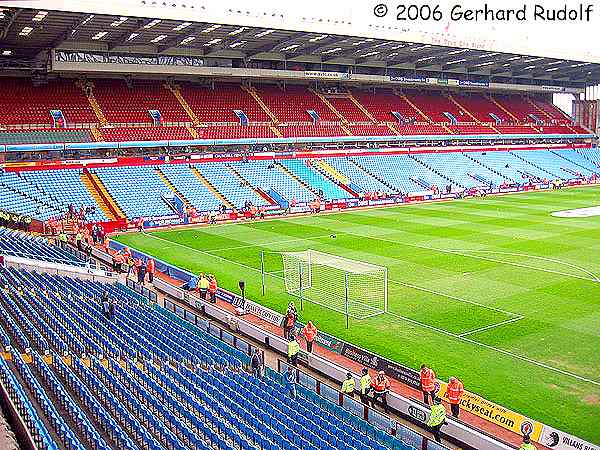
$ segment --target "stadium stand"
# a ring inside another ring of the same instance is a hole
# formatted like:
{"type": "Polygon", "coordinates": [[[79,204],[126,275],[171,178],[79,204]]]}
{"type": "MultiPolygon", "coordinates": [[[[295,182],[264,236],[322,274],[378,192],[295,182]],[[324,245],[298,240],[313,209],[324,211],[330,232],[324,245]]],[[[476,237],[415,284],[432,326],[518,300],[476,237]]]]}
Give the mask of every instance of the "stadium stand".
{"type": "Polygon", "coordinates": [[[50,244],[47,239],[40,237],[36,237],[23,232],[0,227],[0,254],[11,256],[21,257],[45,261],[62,263],[70,265],[84,266],[86,262],[80,259],[72,253],[57,246],[50,244]]]}
{"type": "Polygon", "coordinates": [[[365,422],[342,408],[298,385],[298,398],[292,399],[283,387],[281,375],[268,370],[266,377],[259,379],[239,370],[249,362],[248,356],[162,308],[150,304],[125,286],[0,267],[0,280],[8,289],[0,292],[0,314],[4,320],[0,335],[11,356],[11,360],[0,359],[0,378],[10,386],[15,398],[32,419],[27,421],[30,431],[47,448],[154,448],[329,450],[412,450],[411,446],[365,422]],[[99,298],[105,290],[118,305],[112,318],[105,318],[99,298]]]}
{"type": "Polygon", "coordinates": [[[90,142],[93,141],[90,131],[79,129],[44,129],[16,130],[0,130],[0,144],[29,144],[52,143],[90,142]]]}
{"type": "Polygon", "coordinates": [[[189,131],[186,127],[156,126],[142,128],[138,127],[112,128],[103,128],[102,133],[106,141],[115,142],[125,141],[178,140],[189,140],[193,138],[189,131]]]}

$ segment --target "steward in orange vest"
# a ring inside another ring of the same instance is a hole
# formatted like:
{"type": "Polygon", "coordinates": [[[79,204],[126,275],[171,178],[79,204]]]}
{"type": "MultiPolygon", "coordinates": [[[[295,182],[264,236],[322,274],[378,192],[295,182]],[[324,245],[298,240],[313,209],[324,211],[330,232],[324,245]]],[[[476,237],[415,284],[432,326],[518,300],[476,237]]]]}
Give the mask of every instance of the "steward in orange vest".
{"type": "Polygon", "coordinates": [[[302,331],[307,343],[307,352],[312,353],[313,342],[318,333],[318,332],[317,328],[313,325],[312,321],[309,321],[302,331]]]}
{"type": "Polygon", "coordinates": [[[381,398],[383,406],[385,412],[387,412],[387,394],[389,391],[390,386],[390,382],[386,375],[385,375],[384,371],[380,371],[377,376],[371,382],[371,387],[373,390],[373,406],[374,406],[378,398],[381,398]]]}
{"type": "Polygon", "coordinates": [[[463,383],[456,378],[455,377],[451,377],[447,386],[447,391],[446,393],[448,401],[450,404],[453,417],[458,418],[460,409],[459,408],[460,399],[464,392],[464,388],[463,383]]]}
{"type": "Polygon", "coordinates": [[[423,400],[425,404],[429,404],[429,396],[431,396],[432,404],[435,396],[435,380],[436,376],[435,372],[424,364],[422,364],[420,374],[421,385],[421,389],[423,393],[423,400]]]}
{"type": "Polygon", "coordinates": [[[154,259],[150,258],[149,258],[147,262],[147,266],[146,270],[148,274],[148,279],[150,283],[152,283],[156,268],[155,267],[155,263],[154,259]]]}
{"type": "Polygon", "coordinates": [[[210,302],[212,303],[216,303],[216,295],[218,287],[216,278],[214,276],[210,275],[209,276],[209,286],[208,290],[210,295],[210,302]]]}

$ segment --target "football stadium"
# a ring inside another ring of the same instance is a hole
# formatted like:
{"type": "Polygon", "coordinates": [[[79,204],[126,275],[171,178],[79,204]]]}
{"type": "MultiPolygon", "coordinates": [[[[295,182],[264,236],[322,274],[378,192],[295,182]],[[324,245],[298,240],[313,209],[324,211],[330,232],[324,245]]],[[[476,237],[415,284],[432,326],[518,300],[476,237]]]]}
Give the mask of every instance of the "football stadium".
{"type": "Polygon", "coordinates": [[[545,22],[523,36],[498,9],[416,5],[308,3],[287,6],[277,2],[120,1],[21,0],[0,3],[0,449],[421,450],[600,450],[600,167],[600,53],[589,39],[598,25],[594,6],[504,5],[521,22],[545,22]]]}

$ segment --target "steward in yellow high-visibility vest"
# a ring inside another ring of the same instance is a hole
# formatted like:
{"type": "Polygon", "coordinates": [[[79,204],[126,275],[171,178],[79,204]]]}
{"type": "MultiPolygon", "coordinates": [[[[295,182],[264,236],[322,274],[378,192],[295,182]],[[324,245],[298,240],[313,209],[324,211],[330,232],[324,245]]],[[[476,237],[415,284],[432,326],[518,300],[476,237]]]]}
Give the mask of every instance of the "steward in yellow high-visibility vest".
{"type": "Polygon", "coordinates": [[[354,393],[356,385],[355,386],[355,381],[351,373],[349,371],[347,374],[347,379],[343,381],[341,389],[342,393],[346,394],[352,397],[354,397],[354,393]]]}
{"type": "Polygon", "coordinates": [[[292,364],[293,366],[297,366],[298,355],[300,351],[300,346],[296,339],[292,338],[288,343],[288,363],[292,364]]]}
{"type": "Polygon", "coordinates": [[[372,380],[368,372],[368,368],[363,368],[362,373],[360,380],[360,397],[362,403],[368,405],[369,403],[369,399],[368,395],[371,389],[371,384],[372,380]]]}
{"type": "Polygon", "coordinates": [[[525,434],[523,438],[523,443],[520,447],[519,450],[537,450],[535,446],[531,443],[531,439],[529,435],[525,434]]]}
{"type": "Polygon", "coordinates": [[[427,421],[427,425],[431,430],[435,438],[436,442],[441,442],[440,432],[441,428],[446,422],[446,412],[445,407],[441,404],[441,400],[438,396],[433,399],[433,404],[431,408],[429,420],[427,421]]]}

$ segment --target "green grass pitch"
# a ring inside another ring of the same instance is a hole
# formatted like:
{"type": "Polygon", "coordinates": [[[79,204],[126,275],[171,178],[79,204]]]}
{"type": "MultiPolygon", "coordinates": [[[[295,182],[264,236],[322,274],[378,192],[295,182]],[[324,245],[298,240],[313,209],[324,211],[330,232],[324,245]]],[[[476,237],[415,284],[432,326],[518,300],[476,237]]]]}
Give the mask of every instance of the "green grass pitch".
{"type": "MultiPolygon", "coordinates": [[[[459,375],[467,389],[528,416],[596,443],[600,443],[600,282],[600,217],[562,218],[551,216],[551,212],[600,205],[600,188],[585,188],[426,204],[156,232],[149,234],[133,233],[116,237],[121,242],[191,271],[215,273],[221,286],[236,292],[239,279],[245,279],[248,297],[283,313],[290,299],[278,277],[269,275],[267,296],[261,296],[260,251],[296,251],[312,249],[387,267],[389,313],[364,320],[351,319],[348,331],[344,315],[307,302],[300,315],[301,321],[311,319],[322,330],[416,369],[424,361],[436,369],[439,378],[459,375]]],[[[266,264],[268,272],[281,270],[280,257],[268,253],[266,264]]]]}

